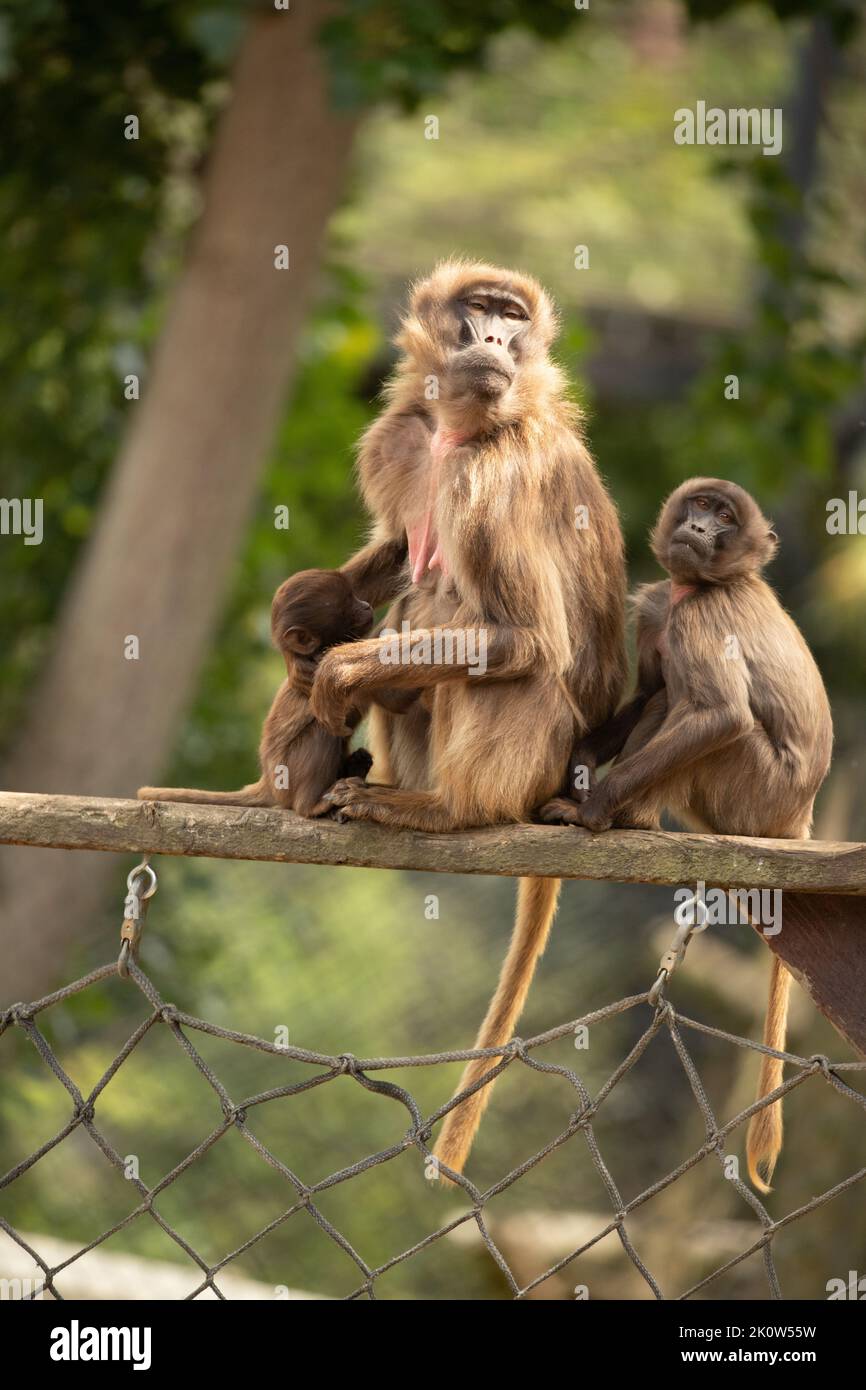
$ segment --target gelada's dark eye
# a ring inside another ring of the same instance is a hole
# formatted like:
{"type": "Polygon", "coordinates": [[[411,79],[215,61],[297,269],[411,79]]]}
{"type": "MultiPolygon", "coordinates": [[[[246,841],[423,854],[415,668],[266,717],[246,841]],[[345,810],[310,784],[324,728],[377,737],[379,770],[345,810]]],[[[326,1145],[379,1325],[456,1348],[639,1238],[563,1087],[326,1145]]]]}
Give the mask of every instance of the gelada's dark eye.
{"type": "Polygon", "coordinates": [[[504,313],[504,317],[511,320],[520,321],[523,317],[521,312],[515,309],[507,309],[504,313]]]}
{"type": "Polygon", "coordinates": [[[732,522],[734,518],[731,512],[725,510],[719,513],[719,519],[725,523],[732,522]]]}
{"type": "Polygon", "coordinates": [[[696,506],[702,510],[708,510],[710,506],[709,500],[704,497],[696,497],[694,500],[696,506]]]}
{"type": "Polygon", "coordinates": [[[477,300],[468,300],[468,306],[474,311],[479,311],[483,312],[485,310],[486,306],[484,302],[477,300]]]}

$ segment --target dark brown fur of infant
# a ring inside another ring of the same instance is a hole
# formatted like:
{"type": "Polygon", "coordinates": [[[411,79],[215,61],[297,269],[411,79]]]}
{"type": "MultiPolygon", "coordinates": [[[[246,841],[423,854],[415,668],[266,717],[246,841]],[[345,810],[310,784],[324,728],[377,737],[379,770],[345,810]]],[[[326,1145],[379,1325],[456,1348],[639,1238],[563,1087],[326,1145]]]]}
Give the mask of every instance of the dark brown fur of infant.
{"type": "Polygon", "coordinates": [[[341,571],[312,569],[291,576],[276,591],[272,604],[271,627],[273,642],[284,656],[287,675],[277,692],[263,727],[259,751],[261,774],[257,781],[236,791],[225,792],[183,788],[140,787],[138,799],[244,806],[273,806],[291,810],[305,817],[323,816],[333,809],[322,796],[341,776],[365,776],[373,761],[364,748],[349,754],[348,742],[364,711],[358,708],[349,709],[342,732],[331,733],[313,717],[308,699],[318,661],[329,648],[364,637],[373,625],[372,605],[357,596],[345,575],[341,571]]]}

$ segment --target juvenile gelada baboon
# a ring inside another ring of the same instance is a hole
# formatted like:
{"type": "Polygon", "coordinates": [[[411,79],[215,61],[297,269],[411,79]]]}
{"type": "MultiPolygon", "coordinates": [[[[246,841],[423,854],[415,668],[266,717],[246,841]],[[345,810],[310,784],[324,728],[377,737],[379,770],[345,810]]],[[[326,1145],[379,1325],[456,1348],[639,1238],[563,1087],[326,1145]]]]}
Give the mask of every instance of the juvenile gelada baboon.
{"type": "MultiPolygon", "coordinates": [[[[343,726],[338,730],[325,729],[315,718],[310,707],[310,692],[316,666],[327,649],[368,634],[374,621],[371,604],[356,595],[344,573],[328,570],[306,570],[289,577],[277,590],[272,601],[272,640],[285,659],[287,675],[276,694],[264,724],[259,753],[261,774],[257,782],[235,791],[213,791],[185,788],[143,787],[137,792],[140,799],[226,805],[284,807],[308,818],[328,814],[332,808],[322,797],[340,775],[369,770],[370,757],[363,748],[349,754],[348,741],[362,714],[361,708],[347,708],[343,726]]],[[[392,545],[394,564],[405,555],[405,546],[392,545]]]]}
{"type": "MultiPolygon", "coordinates": [[[[636,596],[638,660],[637,694],[612,720],[576,745],[572,767],[593,770],[619,754],[606,779],[574,800],[556,800],[542,810],[542,819],[566,821],[597,832],[614,825],[657,829],[661,812],[667,809],[689,828],[723,834],[803,839],[810,836],[814,799],[829,769],[833,737],[831,713],[821,676],[802,635],[760,573],[777,549],[777,536],[752,497],[735,483],[698,477],[682,484],[665,502],[653,533],[652,551],[671,579],[640,587],[636,596]]],[[[747,1139],[748,1171],[757,1188],[766,1192],[782,1143],[782,1108],[779,1100],[751,1117],[747,1139]]],[[[764,1045],[784,1051],[791,977],[777,955],[773,955],[764,1045]]],[[[757,1098],[764,1098],[782,1082],[783,1061],[763,1056],[757,1098]]]]}

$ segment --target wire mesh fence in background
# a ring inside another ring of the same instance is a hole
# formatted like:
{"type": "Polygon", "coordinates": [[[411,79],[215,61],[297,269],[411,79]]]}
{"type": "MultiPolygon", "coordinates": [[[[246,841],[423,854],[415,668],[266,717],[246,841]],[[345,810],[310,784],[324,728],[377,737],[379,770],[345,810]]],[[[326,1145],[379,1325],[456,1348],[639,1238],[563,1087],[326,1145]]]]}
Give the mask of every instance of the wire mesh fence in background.
{"type": "Polygon", "coordinates": [[[166,1004],[127,949],[123,966],[148,1003],[148,1013],[86,1096],[63,1066],[37,1023],[40,1015],[73,995],[95,988],[119,969],[114,962],[29,1005],[16,1004],[0,1015],[0,1035],[11,1028],[21,1028],[71,1099],[71,1113],[61,1130],[0,1178],[0,1190],[7,1189],[78,1130],[85,1131],[119,1178],[133,1183],[141,1200],[132,1212],[53,1267],[1,1216],[0,1227],[39,1265],[47,1292],[63,1299],[63,1271],[135,1221],[153,1220],[196,1266],[199,1278],[187,1297],[226,1296],[219,1286],[219,1274],[287,1221],[311,1219],[357,1268],[358,1282],[347,1298],[376,1298],[376,1280],[467,1222],[475,1222],[487,1251],[517,1300],[532,1294],[604,1238],[615,1231],[631,1263],[657,1299],[692,1296],[758,1251],[762,1252],[771,1297],[783,1297],[772,1253],[776,1233],[807,1216],[864,1178],[866,1166],[778,1220],[772,1220],[758,1196],[739,1178],[724,1150],[729,1135],[759,1109],[801,1085],[825,1084],[864,1111],[866,1096],[846,1084],[840,1072],[866,1069],[866,1062],[833,1063],[823,1056],[808,1058],[782,1053],[793,1072],[777,1090],[718,1125],[683,1034],[693,1029],[735,1046],[767,1053],[763,1046],[680,1015],[656,986],[526,1040],[515,1039],[505,1048],[488,1052],[454,1051],[422,1056],[356,1058],[351,1055],[332,1056],[278,1044],[218,1026],[166,1004]],[[567,1126],[539,1150],[483,1192],[464,1176],[453,1175],[469,1200],[469,1208],[379,1265],[373,1266],[323,1214],[316,1202],[321,1194],[399,1156],[410,1148],[417,1148],[425,1177],[435,1177],[438,1168],[429,1148],[433,1126],[459,1101],[456,1097],[424,1119],[408,1089],[370,1074],[451,1063],[483,1055],[500,1059],[479,1085],[487,1085],[507,1067],[520,1066],[568,1080],[575,1092],[576,1106],[567,1126]],[[98,1104],[107,1085],[154,1027],[167,1030],[212,1089],[221,1109],[222,1121],[152,1188],[133,1175],[97,1123],[98,1104]],[[592,1124],[612,1093],[660,1033],[668,1032],[704,1122],[706,1140],[675,1168],[625,1203],[599,1148],[592,1124]],[[484,1213],[489,1202],[564,1145],[577,1142],[581,1135],[610,1199],[611,1217],[595,1234],[522,1286],[492,1237],[484,1213]],[[310,1185],[266,1147],[255,1134],[252,1122],[259,1107],[284,1105],[303,1092],[342,1077],[405,1108],[409,1121],[404,1139],[310,1185]],[[719,1181],[730,1182],[755,1219],[755,1240],[689,1288],[675,1288],[675,1271],[651,1272],[635,1247],[628,1226],[629,1216],[712,1154],[721,1162],[719,1181]],[[160,1196],[233,1129],[286,1181],[286,1209],[217,1261],[210,1264],[160,1212],[160,1196]],[[640,1008],[647,1008],[651,1019],[636,1043],[593,1097],[576,1071],[533,1055],[576,1030],[640,1008]],[[310,1068],[307,1079],[234,1100],[190,1039],[196,1031],[273,1056],[276,1068],[291,1060],[310,1068]]]}

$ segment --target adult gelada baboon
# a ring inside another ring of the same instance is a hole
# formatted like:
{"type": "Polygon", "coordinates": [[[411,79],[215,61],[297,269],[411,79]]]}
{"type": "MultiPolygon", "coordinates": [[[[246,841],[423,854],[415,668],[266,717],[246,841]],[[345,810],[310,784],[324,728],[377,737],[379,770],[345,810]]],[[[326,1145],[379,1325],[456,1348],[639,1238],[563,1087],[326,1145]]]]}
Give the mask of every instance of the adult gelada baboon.
{"type": "MultiPolygon", "coordinates": [[[[381,637],[337,647],[323,657],[314,680],[311,708],[326,727],[342,729],[346,710],[384,686],[421,692],[404,715],[375,710],[369,735],[380,786],[345,779],[329,794],[343,817],[429,832],[523,821],[561,787],[574,732],[602,723],[616,707],[625,680],[623,546],[617,515],[581,436],[579,411],[567,398],[563,376],[547,355],[556,330],[556,314],[546,293],[532,278],[483,264],[450,261],[416,286],[397,341],[403,355],[387,388],[388,405],[362,440],[359,463],[361,490],[374,520],[373,539],[343,570],[363,596],[376,603],[397,593],[394,569],[383,563],[375,580],[358,586],[356,569],[369,573],[378,547],[408,536],[409,572],[387,624],[411,627],[414,660],[399,667],[382,661],[394,645],[381,637]],[[445,658],[434,647],[431,630],[445,626],[456,636],[445,658]],[[472,675],[472,660],[479,634],[485,643],[486,672],[472,675]]],[[[555,911],[559,881],[528,878],[520,882],[515,929],[497,989],[477,1039],[477,1047],[499,1047],[511,1038],[555,911]]],[[[489,1083],[448,1114],[436,1150],[443,1164],[461,1170],[490,1092],[489,1083]]],[[[488,1058],[468,1065],[459,1088],[477,1082],[496,1062],[488,1058]]]]}
{"type": "MultiPolygon", "coordinates": [[[[590,771],[620,753],[607,777],[582,800],[556,800],[541,810],[543,820],[563,820],[597,832],[613,825],[656,828],[665,808],[690,828],[723,834],[803,839],[810,835],[814,800],[830,766],[833,735],[831,712],[819,670],[799,630],[760,573],[776,551],[777,536],[750,494],[736,484],[720,479],[694,478],[680,485],[663,505],[653,535],[653,552],[671,578],[639,588],[637,595],[638,692],[608,724],[577,744],[573,763],[590,771]]],[[[748,1167],[753,1183],[765,1193],[783,1140],[781,1100],[754,1113],[747,1134],[748,1167]]],[[[774,954],[763,1043],[776,1051],[784,1051],[791,976],[778,956],[774,954]]],[[[757,1097],[764,1098],[782,1083],[783,1060],[763,1055],[757,1097]]]]}

